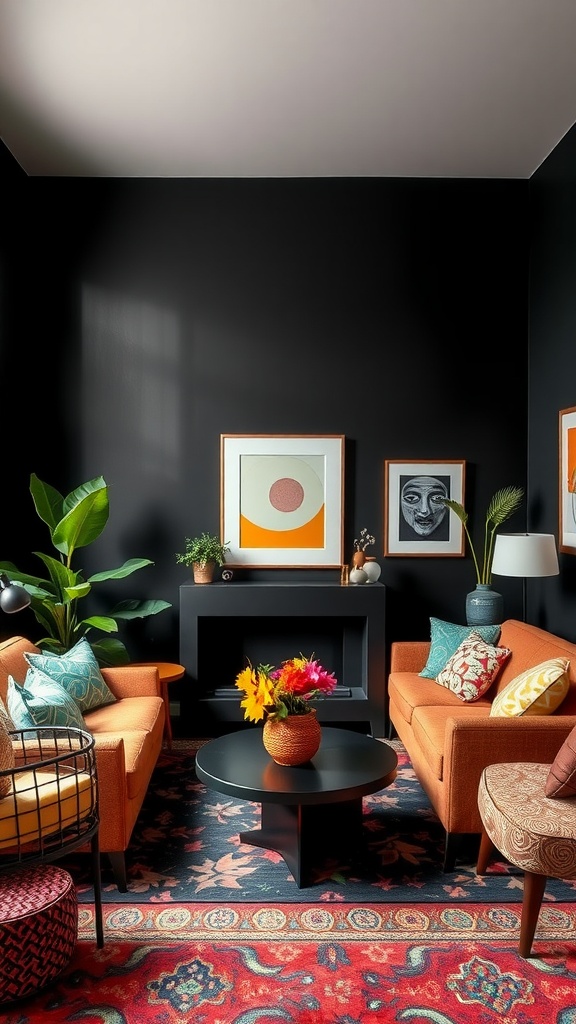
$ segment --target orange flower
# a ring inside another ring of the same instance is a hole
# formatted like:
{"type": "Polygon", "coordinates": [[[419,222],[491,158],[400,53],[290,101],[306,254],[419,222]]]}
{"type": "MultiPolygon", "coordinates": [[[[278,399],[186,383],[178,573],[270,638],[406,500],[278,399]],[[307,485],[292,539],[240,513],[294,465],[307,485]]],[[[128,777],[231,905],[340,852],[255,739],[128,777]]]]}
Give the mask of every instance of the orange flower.
{"type": "Polygon", "coordinates": [[[289,714],[305,714],[309,709],[308,701],[333,691],[337,683],[335,676],[325,670],[318,661],[301,656],[284,661],[278,670],[268,665],[259,665],[256,670],[250,665],[241,671],[236,678],[236,686],[245,693],[245,697],[241,702],[245,718],[255,722],[263,720],[266,716],[284,718],[289,714]]]}

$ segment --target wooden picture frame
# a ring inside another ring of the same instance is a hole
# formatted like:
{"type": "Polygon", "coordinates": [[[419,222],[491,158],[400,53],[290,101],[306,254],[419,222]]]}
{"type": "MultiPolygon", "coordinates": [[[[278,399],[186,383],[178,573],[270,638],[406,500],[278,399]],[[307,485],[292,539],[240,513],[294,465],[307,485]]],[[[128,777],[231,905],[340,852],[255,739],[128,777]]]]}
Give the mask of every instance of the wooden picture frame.
{"type": "Polygon", "coordinates": [[[576,406],[559,411],[559,462],[558,485],[559,489],[558,504],[559,517],[558,526],[558,551],[569,554],[576,554],[576,406]]]}
{"type": "Polygon", "coordinates": [[[343,563],[344,457],[344,435],[221,434],[220,510],[221,540],[231,548],[226,560],[226,565],[259,568],[339,568],[343,563]]]}
{"type": "Polygon", "coordinates": [[[454,512],[438,501],[438,497],[443,496],[464,504],[465,475],[465,460],[460,460],[385,460],[384,510],[385,514],[384,535],[384,554],[388,557],[463,557],[465,552],[464,527],[454,512]]]}

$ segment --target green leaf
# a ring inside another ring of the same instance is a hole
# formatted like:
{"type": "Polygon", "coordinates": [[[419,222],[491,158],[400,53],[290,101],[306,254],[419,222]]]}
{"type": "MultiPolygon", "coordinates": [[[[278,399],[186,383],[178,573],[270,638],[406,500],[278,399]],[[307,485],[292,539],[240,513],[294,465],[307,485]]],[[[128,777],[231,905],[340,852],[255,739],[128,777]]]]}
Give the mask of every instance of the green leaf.
{"type": "Polygon", "coordinates": [[[143,567],[155,564],[149,559],[134,558],[128,560],[120,567],[116,569],[102,571],[89,577],[89,583],[105,581],[111,579],[119,579],[124,578],[143,567]]]}
{"type": "Polygon", "coordinates": [[[78,623],[78,626],[86,626],[90,628],[95,628],[107,633],[117,632],[118,628],[116,620],[109,616],[91,616],[78,623]]]}
{"type": "Polygon", "coordinates": [[[161,600],[148,599],[143,601],[131,600],[120,602],[111,610],[111,614],[114,618],[124,620],[130,620],[145,617],[156,614],[171,607],[171,603],[161,600]]]}
{"type": "Polygon", "coordinates": [[[110,667],[129,664],[130,658],[127,650],[123,643],[117,639],[103,638],[91,644],[92,649],[100,666],[103,667],[110,667]]]}
{"type": "Polygon", "coordinates": [[[64,514],[64,498],[55,488],[45,483],[38,478],[33,472],[30,478],[30,490],[37,513],[41,520],[47,524],[51,532],[64,514]]]}
{"type": "Polygon", "coordinates": [[[96,487],[85,486],[72,493],[77,494],[87,490],[85,496],[71,508],[64,517],[55,527],[52,533],[52,542],[57,549],[70,559],[76,549],[87,546],[100,536],[108,520],[109,504],[106,486],[96,487]]]}

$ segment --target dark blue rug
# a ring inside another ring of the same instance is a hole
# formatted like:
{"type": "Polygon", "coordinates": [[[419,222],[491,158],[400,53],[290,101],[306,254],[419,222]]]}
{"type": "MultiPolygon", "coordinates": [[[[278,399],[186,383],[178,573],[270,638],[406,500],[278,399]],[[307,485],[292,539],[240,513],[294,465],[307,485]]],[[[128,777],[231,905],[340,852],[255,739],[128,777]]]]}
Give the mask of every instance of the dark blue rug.
{"type": "MultiPolygon", "coordinates": [[[[363,839],[350,861],[320,863],[311,885],[299,890],[283,859],[277,853],[239,842],[239,833],[256,829],[260,824],[260,805],[232,798],[207,789],[195,776],[195,743],[178,742],[172,752],[162,752],[127,852],[129,892],[119,894],[105,855],[102,859],[103,899],[117,903],[174,902],[334,903],[339,902],[355,904],[396,902],[409,903],[520,903],[523,892],[521,872],[504,862],[495,862],[488,876],[477,877],[474,870],[478,843],[470,842],[469,856],[453,872],[443,873],[444,832],[399,742],[393,743],[400,759],[395,784],[364,799],[363,839]]],[[[92,901],[88,857],[78,857],[67,864],[79,886],[79,902],[92,901]]],[[[572,902],[576,896],[575,882],[548,882],[545,901],[572,902]]]]}

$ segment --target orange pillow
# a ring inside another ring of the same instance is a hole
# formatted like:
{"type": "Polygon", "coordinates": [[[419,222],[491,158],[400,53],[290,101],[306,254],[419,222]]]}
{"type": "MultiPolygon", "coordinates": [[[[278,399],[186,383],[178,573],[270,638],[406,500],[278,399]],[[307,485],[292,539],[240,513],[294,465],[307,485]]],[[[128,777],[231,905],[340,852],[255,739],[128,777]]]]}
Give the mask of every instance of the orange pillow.
{"type": "Polygon", "coordinates": [[[576,796],[576,725],[568,735],[557,754],[549,772],[545,785],[545,796],[555,798],[576,796]]]}

